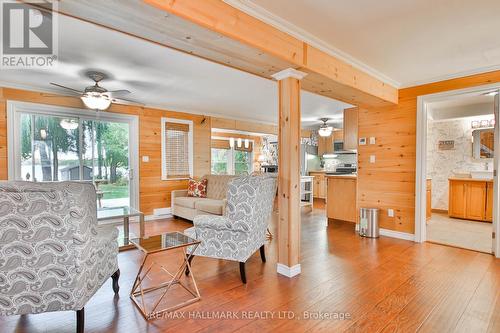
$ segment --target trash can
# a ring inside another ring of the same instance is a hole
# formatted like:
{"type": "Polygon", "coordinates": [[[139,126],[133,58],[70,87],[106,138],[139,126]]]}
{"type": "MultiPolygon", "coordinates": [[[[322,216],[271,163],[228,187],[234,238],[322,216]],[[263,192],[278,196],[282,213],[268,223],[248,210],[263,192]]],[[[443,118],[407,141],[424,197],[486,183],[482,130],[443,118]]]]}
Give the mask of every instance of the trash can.
{"type": "Polygon", "coordinates": [[[359,235],[364,237],[375,238],[379,238],[379,234],[378,213],[379,209],[375,208],[360,208],[359,231],[359,235]]]}

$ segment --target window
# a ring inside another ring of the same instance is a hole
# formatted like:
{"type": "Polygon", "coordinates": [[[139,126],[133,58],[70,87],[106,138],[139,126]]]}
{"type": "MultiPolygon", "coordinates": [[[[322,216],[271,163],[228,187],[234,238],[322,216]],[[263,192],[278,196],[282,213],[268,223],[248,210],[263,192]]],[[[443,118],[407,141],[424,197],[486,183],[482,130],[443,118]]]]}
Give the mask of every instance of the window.
{"type": "Polygon", "coordinates": [[[178,119],[162,118],[162,179],[166,180],[173,179],[184,179],[192,177],[193,145],[192,131],[193,125],[192,121],[182,120],[178,119]]]}
{"type": "Polygon", "coordinates": [[[18,102],[8,101],[9,139],[9,179],[24,180],[40,182],[49,181],[92,181],[95,185],[99,207],[137,206],[137,185],[133,177],[133,166],[137,166],[137,137],[132,134],[137,132],[137,117],[115,114],[100,115],[87,110],[18,102]]]}
{"type": "Polygon", "coordinates": [[[211,173],[221,175],[229,174],[230,175],[245,175],[253,173],[253,157],[252,148],[253,144],[250,144],[249,148],[237,147],[231,148],[228,140],[218,139],[212,139],[211,160],[211,173]]]}
{"type": "Polygon", "coordinates": [[[227,149],[212,148],[211,153],[211,172],[212,174],[221,175],[227,175],[229,170],[228,169],[228,163],[229,159],[230,151],[231,150],[227,149]]]}

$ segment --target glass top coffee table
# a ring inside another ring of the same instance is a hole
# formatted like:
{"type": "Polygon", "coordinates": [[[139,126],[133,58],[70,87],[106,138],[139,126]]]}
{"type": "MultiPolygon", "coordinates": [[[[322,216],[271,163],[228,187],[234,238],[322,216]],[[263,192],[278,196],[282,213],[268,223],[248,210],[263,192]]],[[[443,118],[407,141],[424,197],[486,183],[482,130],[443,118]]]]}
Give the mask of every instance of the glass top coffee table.
{"type": "Polygon", "coordinates": [[[123,206],[121,207],[111,207],[99,208],[97,211],[97,218],[98,222],[114,220],[119,219],[123,219],[123,231],[119,235],[118,239],[119,249],[124,250],[134,248],[134,245],[130,243],[129,239],[137,236],[134,235],[130,236],[130,217],[139,217],[140,229],[139,233],[139,237],[144,237],[144,214],[141,212],[131,207],[127,206],[123,206]]]}
{"type": "Polygon", "coordinates": [[[195,279],[190,266],[190,260],[200,241],[189,237],[179,232],[171,232],[153,236],[134,238],[130,239],[131,243],[144,253],[144,257],[138,272],[131,291],[130,296],[143,315],[147,320],[157,318],[164,312],[170,312],[200,300],[201,298],[195,279]],[[144,268],[148,257],[154,254],[175,249],[182,249],[182,263],[174,274],[167,270],[165,265],[154,262],[150,263],[148,268],[144,268]],[[166,294],[170,291],[174,285],[180,286],[189,293],[189,299],[173,305],[166,306],[161,306],[162,300],[166,299],[166,294]],[[160,273],[165,273],[169,277],[165,282],[163,278],[159,278],[164,282],[157,283],[153,283],[152,286],[146,286],[144,282],[155,281],[152,268],[159,265],[160,273]],[[182,278],[183,272],[186,272],[186,277],[182,278]],[[190,253],[186,252],[188,247],[190,247],[190,253]],[[147,296],[155,292],[155,295],[147,296]]]}

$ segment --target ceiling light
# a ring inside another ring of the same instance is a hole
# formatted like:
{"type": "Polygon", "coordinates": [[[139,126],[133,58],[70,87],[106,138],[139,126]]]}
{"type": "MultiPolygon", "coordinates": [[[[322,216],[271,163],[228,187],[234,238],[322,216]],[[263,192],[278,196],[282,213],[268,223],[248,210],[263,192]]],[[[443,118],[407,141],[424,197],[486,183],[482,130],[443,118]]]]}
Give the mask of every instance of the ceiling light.
{"type": "Polygon", "coordinates": [[[105,110],[109,107],[111,103],[111,99],[106,95],[98,92],[86,92],[82,97],[81,95],[81,99],[86,106],[91,109],[98,110],[105,110]]]}
{"type": "Polygon", "coordinates": [[[248,149],[249,147],[249,139],[245,139],[244,144],[245,149],[248,149]]]}
{"type": "Polygon", "coordinates": [[[239,138],[237,140],[237,147],[240,148],[241,148],[242,144],[242,140],[243,139],[239,138]]]}
{"type": "Polygon", "coordinates": [[[331,135],[333,130],[333,127],[327,125],[328,118],[322,118],[319,120],[323,121],[323,123],[320,127],[318,131],[318,134],[322,137],[327,137],[331,135]]]}
{"type": "Polygon", "coordinates": [[[492,92],[485,93],[485,95],[490,96],[494,96],[498,94],[498,91],[490,91],[492,92]]]}
{"type": "Polygon", "coordinates": [[[71,119],[63,119],[60,121],[60,125],[63,129],[68,130],[73,130],[77,128],[78,128],[79,125],[77,120],[71,119]]]}
{"type": "Polygon", "coordinates": [[[230,148],[234,148],[234,142],[235,144],[234,138],[230,137],[229,142],[229,144],[230,148]]]}

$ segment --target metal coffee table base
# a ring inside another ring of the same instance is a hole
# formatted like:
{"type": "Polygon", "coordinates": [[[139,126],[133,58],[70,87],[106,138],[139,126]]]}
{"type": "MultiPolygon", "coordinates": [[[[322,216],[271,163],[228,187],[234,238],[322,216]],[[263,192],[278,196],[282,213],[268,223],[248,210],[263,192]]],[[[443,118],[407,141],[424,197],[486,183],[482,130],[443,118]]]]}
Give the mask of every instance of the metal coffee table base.
{"type": "MultiPolygon", "coordinates": [[[[130,297],[139,309],[146,320],[158,318],[162,313],[171,312],[200,300],[201,298],[189,261],[189,259],[192,255],[187,255],[186,248],[183,248],[183,262],[174,275],[166,269],[162,264],[158,266],[171,277],[171,280],[162,283],[153,287],[143,288],[143,282],[146,278],[156,263],[152,262],[148,269],[147,269],[141,277],[142,272],[149,254],[145,254],[144,258],[134,282],[130,297]],[[160,303],[173,285],[179,285],[191,294],[192,298],[178,304],[166,308],[158,309],[160,303]],[[146,305],[145,296],[146,294],[160,289],[165,288],[163,292],[154,303],[155,304],[149,310],[146,305]],[[190,273],[188,278],[190,278],[194,286],[194,290],[192,289],[183,282],[180,279],[187,266],[190,273]]],[[[199,244],[192,245],[192,254],[199,244]]]]}

